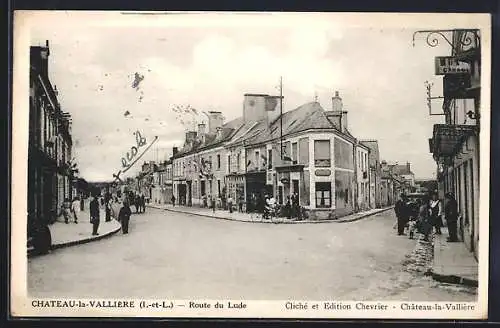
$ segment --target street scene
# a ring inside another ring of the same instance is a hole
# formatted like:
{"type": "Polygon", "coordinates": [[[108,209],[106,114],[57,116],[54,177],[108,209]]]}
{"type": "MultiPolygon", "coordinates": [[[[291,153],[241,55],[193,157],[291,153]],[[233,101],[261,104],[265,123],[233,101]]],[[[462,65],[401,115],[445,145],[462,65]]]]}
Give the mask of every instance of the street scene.
{"type": "Polygon", "coordinates": [[[165,16],[166,26],[154,25],[146,28],[144,16],[128,26],[92,25],[79,12],[60,19],[69,23],[66,31],[43,23],[31,34],[30,65],[27,244],[15,247],[27,247],[27,291],[31,297],[134,298],[280,300],[446,301],[475,302],[478,298],[481,233],[489,215],[480,211],[479,133],[481,116],[490,106],[481,102],[481,29],[475,28],[426,29],[417,25],[352,27],[342,16],[308,15],[291,20],[285,15],[242,15],[236,20],[229,15],[204,14],[204,24],[191,15],[165,16]]]}
{"type": "Polygon", "coordinates": [[[391,231],[395,218],[392,210],[350,223],[303,224],[258,224],[220,220],[147,208],[146,213],[132,215],[129,235],[118,234],[104,240],[58,250],[47,256],[35,257],[29,260],[28,289],[33,297],[73,297],[77,295],[82,298],[138,298],[142,297],[180,299],[209,299],[214,298],[260,300],[332,300],[401,300],[424,301],[430,298],[437,301],[473,301],[476,297],[475,288],[438,282],[426,277],[410,265],[416,245],[415,239],[401,238],[391,231]],[[50,271],[54,267],[60,268],[57,275],[50,271]]]}

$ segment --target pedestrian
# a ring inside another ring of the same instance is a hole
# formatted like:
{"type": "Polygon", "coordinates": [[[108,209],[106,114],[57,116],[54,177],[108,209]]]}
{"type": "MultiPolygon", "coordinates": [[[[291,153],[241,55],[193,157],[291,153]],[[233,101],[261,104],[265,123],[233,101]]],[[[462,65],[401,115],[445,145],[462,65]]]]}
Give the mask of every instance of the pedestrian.
{"type": "Polygon", "coordinates": [[[84,205],[84,200],[85,198],[83,194],[82,194],[80,198],[80,211],[84,211],[85,203],[84,205]]]}
{"type": "Polygon", "coordinates": [[[175,207],[175,201],[176,199],[174,195],[172,195],[171,200],[173,207],[175,207]]]}
{"type": "Polygon", "coordinates": [[[240,194],[239,199],[238,207],[238,211],[241,213],[243,213],[244,198],[243,194],[240,194]]]}
{"type": "Polygon", "coordinates": [[[118,217],[121,224],[123,234],[128,234],[130,215],[131,217],[131,212],[128,201],[125,201],[120,209],[118,217]]]}
{"type": "Polygon", "coordinates": [[[216,201],[214,196],[213,195],[210,199],[211,203],[211,208],[212,206],[213,213],[215,213],[216,205],[216,201]]]}
{"type": "Polygon", "coordinates": [[[142,211],[140,212],[145,213],[146,204],[146,200],[144,195],[141,196],[141,202],[140,200],[141,205],[141,209],[142,211]]]}
{"type": "MultiPolygon", "coordinates": [[[[290,196],[287,196],[286,199],[285,207],[285,211],[287,218],[287,219],[291,220],[292,216],[292,200],[290,196]]],[[[293,193],[292,196],[293,198],[293,193]]]]}
{"type": "Polygon", "coordinates": [[[233,213],[233,199],[231,195],[230,194],[227,201],[229,213],[233,213]]]}
{"type": "Polygon", "coordinates": [[[398,235],[404,235],[404,229],[407,221],[409,212],[408,207],[406,203],[406,197],[404,194],[400,194],[400,199],[396,202],[395,207],[395,212],[397,219],[397,229],[398,235]]]}
{"type": "Polygon", "coordinates": [[[110,222],[111,220],[111,199],[108,199],[105,203],[105,222],[110,222]]]}
{"type": "Polygon", "coordinates": [[[65,198],[64,201],[61,206],[61,213],[63,216],[66,224],[68,224],[71,213],[71,204],[68,198],[65,198]]]}
{"type": "Polygon", "coordinates": [[[300,220],[300,210],[299,197],[297,193],[295,191],[292,196],[292,217],[295,217],[300,220]]]}
{"type": "Polygon", "coordinates": [[[436,192],[434,192],[432,196],[432,200],[430,201],[431,219],[432,225],[434,226],[436,234],[441,235],[442,217],[442,206],[441,202],[438,198],[438,196],[436,192]]]}
{"type": "Polygon", "coordinates": [[[99,202],[97,196],[94,196],[91,202],[90,203],[90,222],[93,226],[92,235],[99,235],[98,230],[99,225],[100,221],[100,213],[99,202]]]}
{"type": "Polygon", "coordinates": [[[447,239],[448,242],[457,242],[458,240],[457,232],[458,210],[458,204],[454,197],[453,193],[446,193],[445,197],[447,201],[445,205],[444,213],[446,222],[448,228],[448,232],[449,236],[447,239]]]}
{"type": "Polygon", "coordinates": [[[420,232],[424,235],[424,241],[429,241],[429,237],[431,230],[432,232],[431,212],[429,204],[429,200],[428,196],[424,196],[424,197],[419,207],[419,224],[418,222],[420,232]]]}
{"type": "Polygon", "coordinates": [[[78,217],[80,210],[80,205],[79,207],[80,202],[78,196],[77,198],[76,196],[71,205],[71,210],[73,214],[74,218],[75,225],[76,224],[78,223],[78,217]]]}
{"type": "Polygon", "coordinates": [[[136,194],[133,196],[135,208],[136,209],[136,213],[139,213],[140,209],[140,198],[138,194],[136,194]]]}

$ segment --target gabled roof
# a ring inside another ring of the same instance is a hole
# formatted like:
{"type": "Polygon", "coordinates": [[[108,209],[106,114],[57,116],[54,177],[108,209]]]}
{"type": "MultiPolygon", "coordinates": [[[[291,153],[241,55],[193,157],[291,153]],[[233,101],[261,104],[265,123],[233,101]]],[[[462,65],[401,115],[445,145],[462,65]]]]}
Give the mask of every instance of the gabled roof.
{"type": "Polygon", "coordinates": [[[184,148],[179,151],[174,157],[181,157],[188,154],[215,147],[227,141],[232,138],[235,133],[240,130],[243,125],[243,121],[242,117],[240,117],[230,121],[226,123],[222,126],[222,135],[219,139],[215,134],[206,133],[204,142],[197,138],[193,143],[191,148],[184,148]]]}

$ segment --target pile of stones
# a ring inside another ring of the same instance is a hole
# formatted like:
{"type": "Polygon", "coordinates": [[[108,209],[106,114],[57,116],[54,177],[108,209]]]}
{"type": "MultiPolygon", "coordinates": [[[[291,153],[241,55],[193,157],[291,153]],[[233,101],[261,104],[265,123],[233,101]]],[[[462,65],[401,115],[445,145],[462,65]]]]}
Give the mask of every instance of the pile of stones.
{"type": "Polygon", "coordinates": [[[415,247],[411,253],[406,256],[406,258],[403,262],[403,266],[405,271],[414,273],[418,273],[426,275],[430,275],[432,269],[434,248],[433,244],[432,237],[429,238],[429,241],[425,241],[423,234],[418,234],[417,241],[415,247]]]}

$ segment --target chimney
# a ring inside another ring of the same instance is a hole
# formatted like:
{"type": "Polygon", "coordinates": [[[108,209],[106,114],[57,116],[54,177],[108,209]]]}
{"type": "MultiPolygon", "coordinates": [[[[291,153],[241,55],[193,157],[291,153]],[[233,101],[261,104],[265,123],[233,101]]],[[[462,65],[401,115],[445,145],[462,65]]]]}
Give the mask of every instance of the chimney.
{"type": "Polygon", "coordinates": [[[222,113],[218,111],[209,111],[209,132],[210,134],[214,134],[217,132],[217,128],[222,127],[223,123],[223,120],[222,113]]]}
{"type": "Polygon", "coordinates": [[[175,156],[178,152],[178,147],[173,147],[172,156],[175,156]]]}
{"type": "MultiPolygon", "coordinates": [[[[243,119],[245,123],[253,122],[257,122],[263,120],[267,120],[269,114],[266,108],[269,103],[268,99],[269,100],[274,100],[267,94],[252,94],[248,93],[244,94],[243,111],[243,119]]],[[[279,113],[279,108],[280,107],[276,106],[273,112],[275,111],[279,113]]]]}
{"type": "Polygon", "coordinates": [[[200,123],[199,125],[198,123],[198,136],[199,140],[203,143],[205,142],[205,125],[204,123],[200,123]]]}
{"type": "Polygon", "coordinates": [[[216,131],[216,139],[219,140],[222,138],[222,127],[218,127],[216,131]]]}
{"type": "Polygon", "coordinates": [[[335,97],[332,98],[332,110],[335,111],[341,112],[343,109],[343,104],[342,99],[343,98],[339,97],[339,91],[335,91],[335,97]]]}
{"type": "Polygon", "coordinates": [[[185,146],[192,147],[194,142],[196,138],[197,132],[195,131],[187,131],[185,137],[185,146]]]}
{"type": "Polygon", "coordinates": [[[56,97],[58,96],[58,92],[57,87],[58,86],[54,85],[54,93],[56,97]]]}
{"type": "Polygon", "coordinates": [[[410,173],[411,172],[410,163],[408,162],[407,161],[406,166],[408,173],[410,173]]]}
{"type": "Polygon", "coordinates": [[[348,112],[346,111],[342,111],[341,114],[341,120],[342,132],[345,132],[347,130],[348,126],[348,112]]]}

